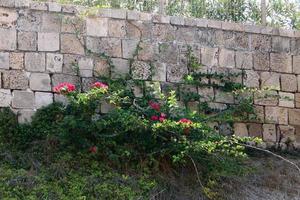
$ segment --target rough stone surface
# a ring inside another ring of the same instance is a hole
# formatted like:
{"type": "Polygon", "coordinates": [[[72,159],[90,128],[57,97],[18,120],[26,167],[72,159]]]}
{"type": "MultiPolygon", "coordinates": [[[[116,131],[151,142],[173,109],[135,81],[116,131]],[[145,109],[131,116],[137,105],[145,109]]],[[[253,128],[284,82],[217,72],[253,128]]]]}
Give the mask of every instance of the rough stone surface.
{"type": "Polygon", "coordinates": [[[276,142],[277,140],[276,130],[276,126],[273,124],[264,124],[263,127],[263,140],[266,142],[276,142]]]}
{"type": "Polygon", "coordinates": [[[15,29],[6,29],[0,28],[0,38],[6,38],[0,40],[0,50],[15,50],[17,46],[17,38],[16,36],[17,34],[15,29]]]}
{"type": "Polygon", "coordinates": [[[146,80],[150,78],[151,74],[151,68],[150,64],[147,63],[142,61],[134,61],[132,64],[131,68],[132,78],[135,79],[142,80],[146,80]]]}
{"type": "Polygon", "coordinates": [[[130,40],[126,39],[128,40],[122,40],[122,46],[123,58],[125,58],[129,59],[133,58],[133,57],[137,50],[139,41],[137,40],[130,40]]]}
{"type": "Polygon", "coordinates": [[[11,54],[10,52],[9,59],[9,65],[11,69],[15,69],[19,70],[24,69],[24,54],[22,53],[16,53],[12,52],[11,54]]]}
{"type": "Polygon", "coordinates": [[[112,59],[112,60],[114,67],[112,70],[112,78],[114,78],[125,77],[128,73],[129,75],[130,70],[129,65],[129,61],[125,59],[121,59],[115,58],[116,59],[112,59]]]}
{"type": "Polygon", "coordinates": [[[271,91],[265,90],[267,91],[261,91],[255,92],[254,97],[254,102],[256,105],[260,105],[275,106],[278,104],[278,94],[277,92],[272,90],[271,91]]]}
{"type": "Polygon", "coordinates": [[[82,77],[93,77],[93,67],[94,69],[93,59],[85,57],[82,58],[81,57],[78,63],[79,69],[79,75],[82,77]]]}
{"type": "Polygon", "coordinates": [[[19,32],[18,35],[18,49],[21,50],[36,51],[37,49],[37,33],[35,32],[19,32]]]}
{"type": "Polygon", "coordinates": [[[35,101],[34,94],[33,92],[25,91],[21,91],[15,90],[14,92],[13,90],[12,107],[15,108],[20,108],[29,109],[33,109],[35,105],[35,101]]]}
{"type": "Polygon", "coordinates": [[[255,52],[253,56],[254,69],[257,70],[268,71],[270,68],[270,64],[269,59],[270,61],[269,57],[270,59],[269,53],[261,52],[255,52]]]}
{"type": "Polygon", "coordinates": [[[261,138],[263,133],[262,124],[253,123],[249,123],[251,124],[248,124],[249,130],[248,129],[249,133],[249,136],[252,137],[257,137],[261,138]]]}
{"type": "Polygon", "coordinates": [[[17,70],[11,70],[9,71],[5,71],[3,74],[3,87],[7,89],[27,89],[29,85],[29,80],[25,72],[17,70]]]}
{"type": "Polygon", "coordinates": [[[248,129],[246,124],[244,123],[234,123],[234,134],[239,137],[248,137],[248,129]]]}
{"type": "Polygon", "coordinates": [[[100,37],[104,37],[108,36],[108,19],[106,18],[88,18],[86,19],[86,23],[87,35],[90,36],[100,37]]]}
{"type": "Polygon", "coordinates": [[[61,54],[48,53],[47,55],[46,62],[47,62],[46,69],[48,72],[57,73],[58,73],[62,72],[63,60],[63,55],[61,54]]]}
{"type": "Polygon", "coordinates": [[[271,70],[275,71],[276,72],[292,73],[292,57],[290,55],[282,53],[280,54],[275,53],[271,53],[270,56],[270,66],[271,70]]]}
{"type": "Polygon", "coordinates": [[[276,107],[268,107],[268,105],[265,109],[265,119],[267,123],[285,124],[288,124],[288,110],[286,108],[276,107]]]}
{"type": "Polygon", "coordinates": [[[236,68],[243,69],[252,69],[253,67],[253,54],[249,52],[241,52],[237,51],[236,54],[236,68]]]}
{"type": "Polygon", "coordinates": [[[221,49],[219,53],[219,63],[220,67],[224,67],[233,68],[235,67],[235,55],[234,51],[229,50],[225,49],[221,49]]]}
{"type": "Polygon", "coordinates": [[[8,89],[0,89],[0,107],[9,107],[11,105],[12,95],[10,90],[8,89]]]}
{"type": "Polygon", "coordinates": [[[9,69],[10,65],[9,61],[10,63],[9,53],[6,53],[0,52],[0,69],[9,69]]]}
{"type": "Polygon", "coordinates": [[[272,38],[272,51],[275,52],[286,52],[286,53],[290,52],[290,38],[275,36],[273,37],[272,38]]]}
{"type": "Polygon", "coordinates": [[[157,62],[152,65],[154,66],[153,69],[154,71],[152,75],[152,79],[153,81],[157,81],[166,82],[166,78],[167,68],[165,63],[161,63],[157,62]]]}
{"type": "Polygon", "coordinates": [[[37,109],[50,105],[52,102],[53,104],[53,93],[37,92],[35,94],[35,106],[37,109]]]}
{"type": "Polygon", "coordinates": [[[289,112],[289,124],[294,125],[299,125],[300,123],[300,109],[290,109],[289,112]]]}
{"type": "Polygon", "coordinates": [[[251,48],[252,50],[263,51],[269,52],[271,49],[271,37],[266,35],[253,34],[251,38],[251,48]]]}
{"type": "Polygon", "coordinates": [[[16,10],[9,9],[5,8],[0,8],[0,27],[8,29],[10,28],[14,28],[18,17],[18,15],[16,11],[16,10]]]}
{"type": "Polygon", "coordinates": [[[34,110],[26,109],[22,109],[18,111],[18,122],[22,124],[25,123],[30,123],[32,120],[32,118],[35,113],[35,111],[34,110]]]}
{"type": "Polygon", "coordinates": [[[205,48],[201,49],[201,54],[202,52],[201,58],[201,62],[203,65],[210,66],[217,66],[218,64],[219,52],[217,48],[205,48]]]}
{"type": "Polygon", "coordinates": [[[296,75],[290,74],[281,74],[281,89],[282,91],[291,92],[296,92],[297,90],[297,79],[296,75]]]}
{"type": "Polygon", "coordinates": [[[280,90],[280,74],[276,73],[268,72],[262,72],[261,75],[261,87],[264,88],[271,88],[273,89],[280,90]]]}
{"type": "Polygon", "coordinates": [[[58,51],[60,47],[59,38],[59,34],[57,33],[38,33],[38,50],[41,51],[58,51]]]}
{"type": "Polygon", "coordinates": [[[83,48],[81,41],[75,36],[77,35],[71,34],[62,34],[61,37],[61,52],[63,53],[76,54],[83,55],[84,53],[84,46],[83,48]]]}
{"type": "Polygon", "coordinates": [[[64,74],[54,74],[52,77],[52,87],[54,87],[61,83],[66,82],[68,82],[74,84],[75,86],[79,86],[80,82],[80,78],[77,76],[70,75],[64,74]]]}
{"type": "Polygon", "coordinates": [[[109,77],[110,75],[110,67],[108,63],[105,59],[97,59],[93,62],[95,62],[94,71],[93,70],[94,76],[98,77],[100,76],[109,77]]]}
{"type": "Polygon", "coordinates": [[[97,38],[87,37],[86,42],[87,40],[87,49],[94,53],[103,53],[107,55],[108,56],[117,57],[121,58],[122,56],[122,51],[121,40],[116,38],[109,38],[111,39],[105,38],[97,38]]]}
{"type": "Polygon", "coordinates": [[[126,24],[125,20],[115,20],[111,19],[113,20],[109,20],[108,25],[108,34],[110,37],[114,37],[123,38],[126,36],[126,24]]]}
{"type": "Polygon", "coordinates": [[[187,74],[188,70],[187,68],[179,65],[174,64],[171,64],[167,65],[167,81],[170,82],[181,82],[183,81],[183,77],[187,74]]]}
{"type": "Polygon", "coordinates": [[[51,91],[51,80],[49,74],[39,73],[32,73],[30,76],[30,88],[35,91],[51,91]]]}
{"type": "MultiPolygon", "coordinates": [[[[300,55],[296,55],[298,56],[293,56],[293,73],[298,74],[300,74],[300,55]]],[[[299,44],[300,46],[300,43],[299,44]]]]}
{"type": "Polygon", "coordinates": [[[259,81],[260,77],[258,73],[255,71],[250,70],[246,70],[245,73],[245,75],[243,79],[244,85],[248,87],[257,87],[255,88],[259,87],[259,81]]]}
{"type": "Polygon", "coordinates": [[[25,69],[32,72],[44,72],[46,68],[46,62],[45,53],[25,53],[25,69]]]}

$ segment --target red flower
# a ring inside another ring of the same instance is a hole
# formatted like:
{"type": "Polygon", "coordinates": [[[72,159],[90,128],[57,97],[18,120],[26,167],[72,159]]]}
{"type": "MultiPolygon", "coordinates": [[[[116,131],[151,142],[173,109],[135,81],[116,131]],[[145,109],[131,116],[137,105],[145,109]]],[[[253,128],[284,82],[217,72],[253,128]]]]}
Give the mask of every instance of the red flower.
{"type": "Polygon", "coordinates": [[[162,122],[166,120],[167,119],[163,117],[159,117],[159,121],[162,122]]]}
{"type": "Polygon", "coordinates": [[[95,82],[94,85],[93,83],[91,87],[94,88],[101,88],[108,89],[108,85],[104,83],[100,82],[95,82]]]}
{"type": "Polygon", "coordinates": [[[184,118],[183,118],[178,121],[181,123],[192,124],[193,122],[191,120],[184,118]]]}
{"type": "Polygon", "coordinates": [[[70,83],[62,83],[58,85],[53,88],[54,92],[62,94],[64,94],[75,91],[76,89],[75,85],[74,85],[70,83]]]}
{"type": "Polygon", "coordinates": [[[92,153],[97,153],[97,149],[98,150],[96,146],[91,146],[93,147],[90,147],[89,151],[92,153]]]}
{"type": "Polygon", "coordinates": [[[153,109],[157,111],[160,111],[160,104],[155,102],[150,101],[149,104],[149,106],[153,109]]]}
{"type": "Polygon", "coordinates": [[[159,119],[159,117],[157,116],[151,116],[151,120],[154,121],[158,121],[159,119]]]}

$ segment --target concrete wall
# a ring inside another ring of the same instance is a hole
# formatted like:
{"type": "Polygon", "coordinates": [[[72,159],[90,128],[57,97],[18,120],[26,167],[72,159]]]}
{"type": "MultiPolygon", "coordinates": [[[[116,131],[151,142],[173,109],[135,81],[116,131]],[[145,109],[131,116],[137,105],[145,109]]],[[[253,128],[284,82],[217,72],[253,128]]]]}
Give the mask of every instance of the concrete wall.
{"type": "MultiPolygon", "coordinates": [[[[300,147],[300,32],[296,31],[257,26],[239,24],[209,20],[162,16],[123,10],[110,10],[106,9],[89,11],[91,16],[79,21],[75,14],[84,11],[85,8],[53,3],[33,3],[22,0],[0,0],[0,107],[10,107],[20,114],[19,118],[21,122],[28,120],[35,110],[54,101],[64,101],[63,97],[53,93],[51,88],[61,82],[70,82],[81,86],[84,91],[94,79],[95,75],[109,76],[113,78],[131,73],[133,78],[146,81],[146,85],[152,83],[160,84],[162,89],[167,86],[183,88],[178,83],[182,82],[182,78],[188,71],[185,56],[188,46],[192,47],[197,58],[203,65],[202,72],[238,73],[243,71],[247,74],[236,81],[243,82],[246,86],[261,88],[266,87],[276,87],[275,97],[263,98],[258,98],[262,94],[253,94],[255,107],[259,116],[259,120],[249,123],[236,123],[233,128],[238,135],[262,136],[265,141],[272,143],[277,142],[285,149],[287,143],[293,143],[295,147],[300,147]],[[92,55],[89,53],[104,53],[112,58],[112,62],[115,66],[112,70],[106,60],[92,55]],[[135,55],[136,49],[139,42],[141,50],[135,55]],[[134,62],[129,61],[135,56],[134,62]]],[[[222,109],[228,104],[235,104],[233,96],[212,88],[189,88],[205,97],[212,97],[212,101],[209,106],[222,109]]],[[[142,95],[142,90],[136,89],[136,96],[142,95]]],[[[199,102],[191,102],[190,106],[194,106],[199,102]]]]}

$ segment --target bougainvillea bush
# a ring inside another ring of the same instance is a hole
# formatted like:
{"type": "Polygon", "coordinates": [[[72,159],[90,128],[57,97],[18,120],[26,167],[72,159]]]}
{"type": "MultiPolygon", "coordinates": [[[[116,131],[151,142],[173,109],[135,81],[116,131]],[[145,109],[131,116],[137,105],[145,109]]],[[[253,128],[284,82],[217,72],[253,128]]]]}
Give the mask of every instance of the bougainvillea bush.
{"type": "MultiPolygon", "coordinates": [[[[242,109],[233,108],[229,113],[222,113],[223,117],[215,115],[215,119],[203,112],[193,112],[183,106],[179,106],[176,91],[170,91],[166,95],[151,89],[142,97],[136,98],[131,87],[134,83],[123,80],[105,80],[101,82],[93,82],[87,92],[81,92],[80,87],[69,83],[62,83],[53,88],[55,92],[66,97],[68,101],[65,105],[56,103],[47,107],[40,109],[33,118],[31,123],[25,124],[17,124],[15,116],[7,110],[2,112],[0,123],[0,131],[2,146],[6,148],[13,146],[26,152],[30,149],[38,155],[41,163],[50,163],[61,155],[65,156],[64,152],[76,158],[83,155],[93,163],[97,162],[115,170],[128,173],[141,171],[149,175],[154,175],[162,170],[172,171],[182,167],[192,166],[191,168],[198,180],[205,182],[217,177],[243,172],[243,162],[247,157],[243,144],[251,140],[257,142],[257,140],[248,138],[239,138],[232,136],[225,136],[218,133],[210,126],[209,119],[230,121],[236,115],[242,117],[243,113],[242,109]],[[230,114],[230,118],[225,117],[230,114]]],[[[150,180],[142,183],[148,185],[146,191],[155,185],[150,180]]],[[[77,168],[82,164],[79,158],[77,168]]],[[[249,114],[247,109],[245,113],[249,114]]]]}

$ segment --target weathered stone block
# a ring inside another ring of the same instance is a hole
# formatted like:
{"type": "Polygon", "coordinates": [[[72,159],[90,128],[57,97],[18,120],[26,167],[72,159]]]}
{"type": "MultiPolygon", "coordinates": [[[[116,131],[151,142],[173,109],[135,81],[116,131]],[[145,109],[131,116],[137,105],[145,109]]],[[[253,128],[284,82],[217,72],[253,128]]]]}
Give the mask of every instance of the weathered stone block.
{"type": "Polygon", "coordinates": [[[127,38],[134,39],[150,39],[151,37],[151,32],[153,24],[149,22],[133,21],[129,22],[131,23],[127,22],[126,26],[127,28],[127,38]]]}
{"type": "Polygon", "coordinates": [[[250,52],[243,52],[237,51],[236,54],[236,68],[241,69],[252,69],[253,67],[253,54],[250,52]]]}
{"type": "Polygon", "coordinates": [[[84,52],[84,48],[82,44],[82,41],[77,38],[76,35],[72,34],[62,34],[61,37],[61,52],[64,53],[75,54],[84,55],[85,51],[84,52]]]}
{"type": "Polygon", "coordinates": [[[12,95],[10,90],[8,89],[0,89],[0,107],[9,107],[11,105],[12,95]]]}
{"type": "Polygon", "coordinates": [[[29,71],[36,72],[44,72],[45,70],[45,53],[25,53],[25,69],[29,71]]]}
{"type": "Polygon", "coordinates": [[[51,91],[51,80],[49,74],[39,73],[32,73],[30,76],[30,88],[35,91],[51,91]]]}
{"type": "Polygon", "coordinates": [[[297,79],[296,75],[288,74],[281,74],[281,89],[282,91],[291,92],[296,92],[297,90],[297,79]]]}
{"type": "Polygon", "coordinates": [[[0,69],[9,69],[10,65],[9,67],[9,61],[10,61],[9,57],[9,53],[0,52],[0,69]]]}
{"type": "Polygon", "coordinates": [[[13,92],[12,107],[15,108],[33,109],[34,109],[35,101],[34,97],[34,93],[32,92],[26,91],[22,91],[14,90],[13,92]]]}
{"type": "Polygon", "coordinates": [[[262,124],[253,123],[249,123],[247,126],[249,127],[249,136],[252,137],[257,137],[261,138],[263,133],[262,124]]]}
{"type": "Polygon", "coordinates": [[[271,50],[271,37],[267,35],[253,34],[254,35],[250,35],[251,39],[251,50],[256,50],[266,52],[270,52],[271,50]]]}
{"type": "Polygon", "coordinates": [[[220,67],[234,68],[235,66],[235,52],[230,50],[225,49],[221,49],[219,52],[219,63],[220,67]]]}
{"type": "Polygon", "coordinates": [[[16,22],[18,15],[16,11],[17,10],[12,9],[2,8],[0,8],[0,27],[7,28],[7,29],[14,28],[15,28],[16,22]]]}
{"type": "Polygon", "coordinates": [[[153,65],[154,65],[153,70],[152,79],[153,81],[157,81],[166,82],[166,78],[167,70],[166,64],[164,63],[155,62],[153,65]]]}
{"type": "Polygon", "coordinates": [[[80,55],[76,55],[64,54],[63,59],[64,57],[63,66],[63,73],[73,75],[77,75],[79,70],[78,63],[79,60],[81,56],[80,55]]]}
{"type": "Polygon", "coordinates": [[[254,69],[258,70],[267,71],[270,69],[270,57],[269,53],[263,52],[258,52],[260,51],[256,52],[255,52],[253,56],[254,69]]]}
{"type": "Polygon", "coordinates": [[[82,78],[81,81],[82,91],[85,92],[89,91],[91,88],[92,84],[98,81],[96,78],[90,77],[88,78],[82,78]]]}
{"type": "Polygon", "coordinates": [[[48,53],[47,56],[47,63],[46,70],[49,72],[55,73],[55,72],[59,73],[57,72],[62,72],[63,60],[63,55],[61,54],[48,53]]]}
{"type": "Polygon", "coordinates": [[[147,63],[142,61],[134,61],[132,64],[131,69],[132,77],[133,79],[146,80],[150,78],[151,74],[151,68],[150,64],[147,63]]]}
{"type": "Polygon", "coordinates": [[[97,38],[87,37],[86,42],[87,40],[87,49],[94,53],[104,53],[109,56],[121,58],[122,57],[122,53],[121,40],[116,38],[97,38]]]}
{"type": "Polygon", "coordinates": [[[40,12],[35,12],[30,10],[24,9],[26,10],[20,10],[19,13],[19,17],[17,21],[17,29],[21,31],[28,31],[37,32],[41,30],[42,18],[42,13],[40,12]]]}
{"type": "Polygon", "coordinates": [[[263,124],[263,140],[266,142],[273,142],[275,143],[277,141],[276,126],[275,124],[263,124]]]}
{"type": "Polygon", "coordinates": [[[293,53],[295,55],[299,55],[300,53],[300,47],[299,49],[300,43],[300,39],[299,38],[295,38],[291,40],[291,53],[293,53]]]}
{"type": "MultiPolygon", "coordinates": [[[[300,74],[300,55],[296,56],[293,56],[293,73],[300,74]]],[[[300,46],[300,43],[299,44],[300,46]]]]}
{"type": "Polygon", "coordinates": [[[178,60],[179,60],[178,47],[177,43],[173,43],[173,42],[171,43],[159,43],[158,50],[158,56],[160,61],[164,63],[168,63],[177,64],[178,60]]]}
{"type": "Polygon", "coordinates": [[[107,61],[108,60],[102,59],[95,59],[94,74],[95,77],[103,76],[105,77],[109,77],[110,75],[110,67],[107,61]]]}
{"type": "Polygon", "coordinates": [[[94,66],[93,59],[91,58],[83,57],[81,58],[80,58],[78,63],[79,67],[79,75],[82,77],[93,77],[93,70],[94,66]]]}
{"type": "Polygon", "coordinates": [[[58,51],[60,46],[59,38],[59,34],[57,33],[38,33],[38,50],[41,51],[58,51]]]}
{"type": "Polygon", "coordinates": [[[38,110],[39,109],[43,107],[47,106],[53,103],[53,93],[37,92],[35,94],[35,106],[38,110]]]}
{"type": "Polygon", "coordinates": [[[258,88],[259,86],[259,81],[260,77],[258,73],[255,71],[249,70],[245,70],[245,75],[243,79],[244,85],[248,87],[258,88]]]}
{"type": "Polygon", "coordinates": [[[111,19],[110,21],[109,19],[108,26],[108,34],[110,37],[114,37],[123,38],[126,36],[126,22],[123,20],[115,20],[111,19]]]}
{"type": "Polygon", "coordinates": [[[114,105],[107,103],[109,102],[104,101],[103,103],[102,101],[100,108],[101,106],[100,110],[101,108],[101,113],[105,114],[111,112],[114,108],[115,110],[115,106],[112,106],[114,105]]]}
{"type": "Polygon", "coordinates": [[[300,109],[289,109],[289,124],[294,125],[299,125],[300,123],[300,109]]]}
{"type": "Polygon", "coordinates": [[[201,51],[201,62],[203,65],[211,67],[212,66],[218,66],[218,62],[219,54],[218,48],[202,48],[201,51]]]}
{"type": "Polygon", "coordinates": [[[110,18],[121,19],[126,19],[126,10],[124,9],[109,9],[103,8],[105,9],[100,9],[98,13],[100,15],[98,16],[110,18]]]}
{"type": "Polygon", "coordinates": [[[129,59],[133,58],[133,57],[136,52],[138,48],[138,45],[139,41],[137,40],[122,40],[122,46],[123,58],[125,58],[129,59]]]}
{"type": "Polygon", "coordinates": [[[288,143],[293,142],[296,140],[295,133],[295,128],[291,126],[285,126],[281,125],[279,126],[278,127],[278,134],[280,138],[280,142],[284,143],[288,143]]]}
{"type": "Polygon", "coordinates": [[[220,103],[233,104],[234,102],[234,97],[232,93],[230,92],[224,92],[220,90],[216,90],[215,95],[215,101],[220,103]]]}
{"type": "Polygon", "coordinates": [[[7,7],[14,7],[15,6],[15,2],[11,0],[1,0],[0,2],[0,6],[7,7]]]}
{"type": "Polygon", "coordinates": [[[286,124],[288,124],[288,109],[286,108],[276,107],[272,107],[266,106],[265,109],[265,119],[266,123],[286,124]]]}
{"type": "Polygon", "coordinates": [[[35,113],[35,111],[30,109],[20,109],[22,110],[18,110],[18,122],[22,124],[25,123],[30,123],[32,120],[32,118],[35,113]]]}
{"type": "Polygon", "coordinates": [[[272,91],[258,91],[254,93],[254,103],[257,105],[263,105],[276,106],[278,103],[278,93],[276,91],[270,90],[272,91]]]}
{"type": "Polygon", "coordinates": [[[200,96],[200,102],[202,102],[213,101],[214,99],[214,91],[213,87],[199,87],[198,89],[198,93],[200,96]]]}
{"type": "Polygon", "coordinates": [[[234,123],[234,135],[240,137],[248,137],[248,132],[247,125],[244,123],[234,123]]]}
{"type": "Polygon", "coordinates": [[[41,31],[44,32],[54,32],[59,33],[60,31],[62,20],[61,16],[60,16],[55,13],[43,13],[42,16],[42,20],[41,31]]]}
{"type": "Polygon", "coordinates": [[[154,58],[158,50],[157,46],[155,45],[150,41],[145,41],[145,40],[140,43],[139,48],[140,48],[138,52],[138,59],[145,61],[150,61],[154,60],[154,58]]]}
{"type": "Polygon", "coordinates": [[[75,34],[76,32],[85,33],[86,31],[86,27],[84,21],[79,18],[81,17],[69,15],[65,15],[62,17],[62,21],[61,32],[66,33],[71,33],[75,34]]]}
{"type": "Polygon", "coordinates": [[[286,54],[282,53],[271,53],[270,56],[270,67],[272,71],[279,72],[292,73],[292,59],[291,55],[286,54]]]}
{"type": "Polygon", "coordinates": [[[79,85],[80,87],[80,78],[77,76],[70,75],[64,74],[54,74],[52,77],[52,86],[54,87],[61,83],[66,82],[71,83],[78,87],[79,85]]]}
{"type": "Polygon", "coordinates": [[[295,104],[296,108],[300,108],[300,93],[295,93],[295,104]]]}
{"type": "Polygon", "coordinates": [[[37,49],[37,33],[33,32],[19,32],[18,35],[18,49],[21,50],[36,51],[37,49]]]}
{"type": "Polygon", "coordinates": [[[68,101],[67,97],[63,95],[58,94],[54,94],[54,102],[58,102],[63,104],[64,105],[68,105],[69,102],[68,101]]]}
{"type": "Polygon", "coordinates": [[[17,41],[16,36],[17,34],[15,29],[4,29],[0,28],[0,38],[6,38],[0,40],[0,50],[15,50],[17,45],[16,46],[17,41]]]}
{"type": "Polygon", "coordinates": [[[62,8],[63,7],[59,4],[55,2],[48,2],[48,8],[50,12],[61,12],[62,8]]]}
{"type": "Polygon", "coordinates": [[[261,75],[261,87],[264,88],[270,88],[278,90],[280,90],[280,74],[271,72],[262,72],[261,75]]]}
{"type": "Polygon", "coordinates": [[[140,12],[135,10],[128,10],[127,13],[127,19],[130,20],[139,20],[140,18],[140,12]]]}
{"type": "Polygon", "coordinates": [[[24,54],[22,53],[16,53],[12,52],[11,54],[10,52],[9,59],[10,64],[9,62],[9,64],[11,69],[19,69],[19,70],[24,68],[24,54]]]}
{"type": "Polygon", "coordinates": [[[176,27],[173,26],[169,24],[156,24],[152,27],[152,31],[153,39],[162,42],[167,42],[174,41],[176,37],[176,27]]]}
{"type": "Polygon", "coordinates": [[[114,66],[115,67],[111,69],[112,71],[112,78],[115,78],[124,77],[129,74],[130,70],[129,63],[129,61],[124,59],[115,58],[113,59],[112,60],[114,66]]]}
{"type": "Polygon", "coordinates": [[[181,42],[188,43],[192,43],[196,42],[196,30],[197,30],[196,28],[188,27],[178,27],[178,28],[175,33],[176,37],[176,41],[181,42]]]}
{"type": "Polygon", "coordinates": [[[87,35],[90,36],[100,37],[104,37],[108,36],[108,19],[106,18],[88,18],[86,19],[86,23],[87,35]]]}
{"type": "Polygon", "coordinates": [[[174,83],[182,82],[184,77],[188,72],[188,71],[187,67],[178,65],[176,64],[168,64],[167,67],[167,81],[170,82],[176,82],[174,83]]]}
{"type": "Polygon", "coordinates": [[[170,19],[170,23],[173,25],[182,25],[183,27],[184,23],[184,18],[179,16],[172,16],[170,19]]]}
{"type": "Polygon", "coordinates": [[[226,104],[211,102],[209,102],[208,105],[209,108],[213,110],[221,111],[227,109],[228,106],[226,104]]]}
{"type": "Polygon", "coordinates": [[[279,106],[283,107],[287,107],[294,108],[295,106],[295,102],[294,104],[295,99],[295,95],[292,93],[283,92],[279,92],[279,106]]]}
{"type": "Polygon", "coordinates": [[[202,45],[212,47],[216,46],[217,41],[216,38],[216,31],[212,29],[202,28],[204,29],[199,29],[196,36],[197,42],[198,43],[202,45]]]}
{"type": "Polygon", "coordinates": [[[273,37],[272,38],[272,51],[275,52],[286,52],[286,53],[290,52],[290,39],[286,37],[275,36],[273,37]]]}
{"type": "Polygon", "coordinates": [[[30,5],[30,9],[33,10],[47,11],[47,4],[44,2],[31,2],[30,5]]]}
{"type": "Polygon", "coordinates": [[[17,70],[11,70],[9,71],[5,71],[3,74],[3,87],[7,89],[26,89],[28,88],[28,84],[29,80],[25,72],[17,70]]]}

